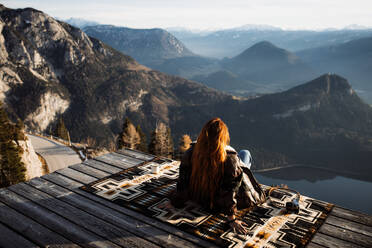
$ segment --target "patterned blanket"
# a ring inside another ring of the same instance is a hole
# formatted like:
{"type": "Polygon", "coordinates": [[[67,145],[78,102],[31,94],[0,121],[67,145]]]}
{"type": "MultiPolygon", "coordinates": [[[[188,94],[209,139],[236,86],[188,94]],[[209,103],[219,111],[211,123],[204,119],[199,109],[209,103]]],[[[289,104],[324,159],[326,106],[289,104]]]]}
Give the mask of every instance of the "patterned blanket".
{"type": "MultiPolygon", "coordinates": [[[[169,196],[175,188],[178,176],[179,162],[166,159],[157,158],[149,162],[146,162],[86,185],[81,188],[115,203],[142,213],[150,217],[156,218],[202,238],[213,242],[222,247],[304,247],[324,221],[334,205],[304,196],[300,197],[300,209],[299,214],[287,213],[284,207],[286,202],[291,200],[297,195],[282,189],[273,190],[269,201],[251,210],[240,210],[237,216],[249,226],[247,235],[235,234],[226,222],[227,218],[222,214],[212,214],[193,202],[187,202],[183,208],[179,209],[172,207],[169,203],[169,196]]],[[[264,185],[265,190],[270,188],[264,185]]]]}

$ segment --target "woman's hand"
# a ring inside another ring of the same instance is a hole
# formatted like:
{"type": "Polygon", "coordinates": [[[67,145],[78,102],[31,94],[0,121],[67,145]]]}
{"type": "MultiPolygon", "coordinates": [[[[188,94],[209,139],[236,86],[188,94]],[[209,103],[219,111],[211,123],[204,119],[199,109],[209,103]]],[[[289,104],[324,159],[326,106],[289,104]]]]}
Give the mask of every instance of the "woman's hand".
{"type": "Polygon", "coordinates": [[[240,234],[244,234],[244,235],[248,233],[248,229],[247,231],[248,225],[242,221],[236,219],[228,224],[230,225],[230,226],[234,232],[240,234]]]}

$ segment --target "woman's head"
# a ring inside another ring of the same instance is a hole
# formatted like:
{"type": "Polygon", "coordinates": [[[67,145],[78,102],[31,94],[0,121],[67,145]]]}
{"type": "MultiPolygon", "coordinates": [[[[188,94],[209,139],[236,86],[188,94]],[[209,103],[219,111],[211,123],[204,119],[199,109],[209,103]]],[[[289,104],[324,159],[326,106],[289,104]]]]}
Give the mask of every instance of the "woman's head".
{"type": "Polygon", "coordinates": [[[199,135],[197,140],[197,144],[199,144],[199,147],[206,151],[209,155],[214,154],[220,152],[223,158],[224,162],[226,153],[225,150],[225,146],[229,144],[230,139],[228,129],[225,123],[219,118],[214,118],[206,123],[203,128],[199,135]]]}
{"type": "Polygon", "coordinates": [[[192,198],[198,201],[204,201],[206,200],[213,204],[214,196],[219,185],[224,171],[224,164],[227,155],[225,148],[229,143],[230,139],[228,129],[225,123],[219,118],[214,118],[205,124],[198,137],[197,142],[194,147],[192,157],[192,173],[190,181],[190,193],[192,198]]]}

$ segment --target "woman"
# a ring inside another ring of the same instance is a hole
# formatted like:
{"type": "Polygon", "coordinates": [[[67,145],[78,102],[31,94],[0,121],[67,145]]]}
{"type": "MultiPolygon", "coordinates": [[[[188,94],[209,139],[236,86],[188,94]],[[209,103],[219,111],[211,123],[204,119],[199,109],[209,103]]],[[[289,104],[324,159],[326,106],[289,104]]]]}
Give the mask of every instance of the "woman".
{"type": "MultiPolygon", "coordinates": [[[[228,222],[235,232],[246,234],[246,230],[243,222],[236,219],[235,216],[237,209],[248,208],[261,203],[265,201],[265,195],[253,176],[249,169],[238,156],[235,150],[228,145],[230,140],[228,129],[222,120],[218,118],[214,118],[205,124],[196,142],[184,155],[181,161],[179,179],[177,185],[177,192],[176,196],[172,201],[173,205],[180,207],[184,201],[190,199],[213,211],[222,212],[228,216],[228,222]]],[[[250,164],[248,151],[244,151],[240,153],[244,156],[243,160],[250,164]]]]}

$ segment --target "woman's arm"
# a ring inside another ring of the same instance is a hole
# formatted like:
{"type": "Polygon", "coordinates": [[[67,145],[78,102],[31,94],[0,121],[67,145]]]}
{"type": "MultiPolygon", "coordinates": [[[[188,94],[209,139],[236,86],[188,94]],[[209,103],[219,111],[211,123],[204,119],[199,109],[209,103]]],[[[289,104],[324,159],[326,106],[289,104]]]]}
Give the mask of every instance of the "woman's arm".
{"type": "Polygon", "coordinates": [[[234,215],[237,207],[237,203],[236,196],[242,183],[242,179],[243,173],[237,163],[237,156],[228,156],[228,157],[224,165],[224,175],[222,179],[221,185],[217,196],[215,202],[217,206],[216,207],[223,213],[229,216],[234,215]]]}
{"type": "Polygon", "coordinates": [[[235,214],[237,210],[237,201],[236,196],[242,183],[243,177],[243,172],[239,165],[239,158],[235,155],[229,155],[225,163],[225,167],[224,176],[221,187],[220,191],[220,195],[217,201],[221,211],[227,215],[228,223],[235,233],[246,234],[247,232],[245,223],[239,220],[237,220],[235,214]]]}

